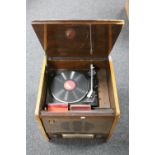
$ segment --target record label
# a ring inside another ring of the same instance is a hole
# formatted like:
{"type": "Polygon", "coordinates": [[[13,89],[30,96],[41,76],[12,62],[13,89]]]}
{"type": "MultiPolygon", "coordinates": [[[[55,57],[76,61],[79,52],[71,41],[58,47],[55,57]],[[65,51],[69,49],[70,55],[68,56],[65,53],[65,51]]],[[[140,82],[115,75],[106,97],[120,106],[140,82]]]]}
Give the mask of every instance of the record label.
{"type": "Polygon", "coordinates": [[[72,80],[66,80],[64,84],[64,88],[69,91],[73,90],[76,86],[76,83],[72,80]]]}

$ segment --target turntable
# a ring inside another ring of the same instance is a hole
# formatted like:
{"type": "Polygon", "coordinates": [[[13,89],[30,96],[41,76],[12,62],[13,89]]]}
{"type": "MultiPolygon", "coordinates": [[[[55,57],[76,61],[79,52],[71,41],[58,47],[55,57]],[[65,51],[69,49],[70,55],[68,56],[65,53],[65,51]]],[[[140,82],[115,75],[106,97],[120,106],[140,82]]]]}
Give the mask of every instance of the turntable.
{"type": "Polygon", "coordinates": [[[75,71],[62,71],[62,72],[55,76],[52,82],[51,86],[51,90],[53,97],[57,100],[61,102],[68,103],[76,103],[82,100],[86,95],[89,89],[89,82],[85,75],[79,72],[75,71]]]}
{"type": "Polygon", "coordinates": [[[93,64],[90,65],[90,70],[80,71],[81,70],[76,71],[72,70],[67,70],[51,71],[53,72],[49,74],[48,82],[49,84],[49,89],[47,95],[47,105],[50,104],[64,103],[69,104],[89,104],[93,107],[97,106],[98,104],[97,99],[98,101],[98,93],[97,86],[98,88],[97,81],[96,72],[94,68],[93,64]]]}
{"type": "Polygon", "coordinates": [[[44,58],[38,92],[35,114],[38,125],[45,138],[49,140],[55,138],[99,138],[108,139],[112,133],[120,115],[114,71],[111,57],[109,56],[113,46],[122,28],[125,21],[121,20],[56,20],[54,21],[33,21],[32,25],[37,36],[44,50],[44,58]]]}

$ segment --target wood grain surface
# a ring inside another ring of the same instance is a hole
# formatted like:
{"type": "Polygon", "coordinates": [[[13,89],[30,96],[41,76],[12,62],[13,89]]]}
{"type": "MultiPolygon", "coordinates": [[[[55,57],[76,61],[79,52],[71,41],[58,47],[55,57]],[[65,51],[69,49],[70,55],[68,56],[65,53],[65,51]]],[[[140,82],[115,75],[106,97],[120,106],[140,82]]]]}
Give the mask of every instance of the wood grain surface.
{"type": "Polygon", "coordinates": [[[115,42],[121,30],[124,23],[124,21],[122,20],[113,20],[115,21],[109,20],[91,20],[83,21],[77,20],[67,21],[61,20],[59,21],[34,21],[33,20],[32,25],[41,44],[48,57],[50,56],[53,57],[76,57],[80,56],[85,57],[108,57],[115,42]]]}

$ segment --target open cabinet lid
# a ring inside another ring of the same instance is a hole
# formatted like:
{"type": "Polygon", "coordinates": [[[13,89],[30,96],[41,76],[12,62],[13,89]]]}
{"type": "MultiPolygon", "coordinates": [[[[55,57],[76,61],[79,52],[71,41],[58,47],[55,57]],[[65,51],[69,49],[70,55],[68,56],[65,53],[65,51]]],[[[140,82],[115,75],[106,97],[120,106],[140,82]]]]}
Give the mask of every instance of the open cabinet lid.
{"type": "Polygon", "coordinates": [[[102,58],[108,57],[117,38],[121,30],[124,23],[124,21],[122,20],[54,20],[52,21],[34,21],[33,20],[32,25],[37,36],[45,52],[48,57],[98,57],[102,58]]]}

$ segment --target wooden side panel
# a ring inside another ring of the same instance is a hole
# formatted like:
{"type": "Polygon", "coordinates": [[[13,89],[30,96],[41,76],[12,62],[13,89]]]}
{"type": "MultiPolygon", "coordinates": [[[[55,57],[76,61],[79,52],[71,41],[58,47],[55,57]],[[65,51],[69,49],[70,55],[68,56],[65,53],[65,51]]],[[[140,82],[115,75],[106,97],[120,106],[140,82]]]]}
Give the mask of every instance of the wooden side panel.
{"type": "Polygon", "coordinates": [[[33,27],[35,30],[35,32],[39,40],[41,45],[42,45],[43,48],[44,46],[44,25],[33,25],[33,27]]]}
{"type": "Polygon", "coordinates": [[[45,74],[46,62],[46,58],[44,57],[42,68],[41,73],[39,85],[38,92],[36,107],[35,112],[35,117],[37,121],[39,128],[42,134],[45,138],[45,139],[49,140],[44,128],[42,122],[40,118],[40,109],[43,103],[45,97],[44,93],[46,92],[45,89],[45,74]]]}
{"type": "Polygon", "coordinates": [[[120,116],[120,111],[118,98],[116,84],[115,78],[113,65],[112,63],[112,59],[113,58],[109,57],[109,68],[110,74],[109,79],[110,77],[109,81],[110,80],[109,90],[111,102],[112,102],[111,105],[112,103],[114,110],[115,108],[115,113],[116,115],[112,125],[112,127],[109,134],[109,139],[110,137],[111,136],[113,131],[120,116]]]}

